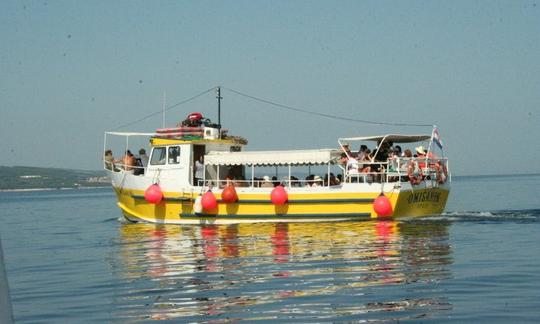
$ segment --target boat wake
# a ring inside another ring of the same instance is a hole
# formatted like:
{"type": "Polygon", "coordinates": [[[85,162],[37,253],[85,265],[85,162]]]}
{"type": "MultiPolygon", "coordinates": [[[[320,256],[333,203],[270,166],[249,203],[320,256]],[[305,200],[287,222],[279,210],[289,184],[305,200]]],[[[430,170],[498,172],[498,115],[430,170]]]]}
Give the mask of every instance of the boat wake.
{"type": "Polygon", "coordinates": [[[464,211],[446,212],[439,216],[429,217],[429,219],[436,220],[445,220],[453,222],[490,222],[503,223],[507,222],[528,223],[533,223],[540,222],[540,209],[530,209],[526,210],[509,210],[487,211],[464,211]]]}

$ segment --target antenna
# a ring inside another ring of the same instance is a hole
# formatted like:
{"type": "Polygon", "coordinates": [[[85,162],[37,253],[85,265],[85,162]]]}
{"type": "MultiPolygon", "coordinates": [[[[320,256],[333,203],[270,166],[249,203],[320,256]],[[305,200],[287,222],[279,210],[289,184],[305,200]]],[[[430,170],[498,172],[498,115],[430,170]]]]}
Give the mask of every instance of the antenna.
{"type": "Polygon", "coordinates": [[[221,88],[219,85],[216,90],[217,92],[218,106],[218,124],[219,138],[221,138],[221,99],[223,99],[221,96],[221,88]]]}

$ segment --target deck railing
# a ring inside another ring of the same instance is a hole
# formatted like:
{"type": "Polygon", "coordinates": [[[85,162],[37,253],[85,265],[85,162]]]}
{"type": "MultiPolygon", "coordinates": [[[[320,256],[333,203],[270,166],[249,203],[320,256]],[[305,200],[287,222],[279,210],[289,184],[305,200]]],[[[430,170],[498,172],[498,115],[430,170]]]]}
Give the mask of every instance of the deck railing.
{"type": "MultiPolygon", "coordinates": [[[[421,172],[421,176],[423,180],[432,180],[437,181],[441,176],[441,172],[445,172],[444,176],[450,179],[450,175],[447,158],[395,158],[385,162],[361,162],[360,170],[369,166],[378,171],[360,172],[345,172],[342,182],[328,181],[326,176],[316,180],[306,180],[286,177],[280,179],[267,181],[261,178],[228,180],[224,179],[209,179],[199,180],[194,186],[211,187],[218,187],[222,188],[229,184],[239,187],[251,187],[256,188],[273,187],[280,184],[287,187],[331,187],[339,185],[343,183],[396,183],[409,181],[409,167],[418,168],[417,172],[421,172]]],[[[111,162],[103,160],[104,169],[116,172],[123,172],[138,175],[143,175],[148,172],[146,167],[127,165],[120,162],[111,162]]],[[[166,173],[162,173],[160,178],[167,178],[166,173]]],[[[176,168],[167,168],[167,170],[172,170],[176,168]]]]}
{"type": "Polygon", "coordinates": [[[351,183],[360,182],[368,183],[377,182],[396,182],[409,181],[411,171],[424,180],[439,180],[443,172],[445,177],[449,177],[450,175],[447,158],[405,158],[401,157],[391,159],[385,162],[359,162],[360,166],[358,172],[347,172],[345,178],[345,182],[351,183]],[[367,167],[371,167],[370,171],[363,172],[359,171],[367,167]]]}

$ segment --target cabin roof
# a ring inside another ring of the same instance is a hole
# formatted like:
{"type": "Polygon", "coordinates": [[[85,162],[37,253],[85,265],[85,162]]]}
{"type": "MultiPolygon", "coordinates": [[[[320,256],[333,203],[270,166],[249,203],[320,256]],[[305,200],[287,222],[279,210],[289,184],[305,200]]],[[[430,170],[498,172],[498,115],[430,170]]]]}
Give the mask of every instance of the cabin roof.
{"type": "Polygon", "coordinates": [[[318,149],[314,150],[298,150],[276,151],[262,151],[240,152],[232,152],[212,151],[205,155],[204,164],[207,165],[254,165],[261,166],[284,165],[295,165],[322,164],[334,163],[340,157],[341,151],[334,149],[318,149]]]}
{"type": "Polygon", "coordinates": [[[385,141],[391,141],[394,143],[409,143],[425,141],[430,139],[432,135],[410,135],[390,134],[385,135],[363,137],[359,137],[339,138],[339,141],[374,141],[376,142],[384,140],[385,141]]]}

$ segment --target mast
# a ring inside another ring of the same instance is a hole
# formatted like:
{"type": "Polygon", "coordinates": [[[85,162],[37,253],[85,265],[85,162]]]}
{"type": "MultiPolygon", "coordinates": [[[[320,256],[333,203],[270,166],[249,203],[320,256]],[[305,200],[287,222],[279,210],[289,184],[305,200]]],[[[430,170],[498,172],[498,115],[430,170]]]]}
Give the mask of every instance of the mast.
{"type": "Polygon", "coordinates": [[[218,125],[219,137],[221,140],[221,117],[220,119],[221,113],[221,99],[223,99],[221,96],[221,88],[219,85],[216,90],[217,90],[217,97],[216,97],[218,100],[218,125]]]}

